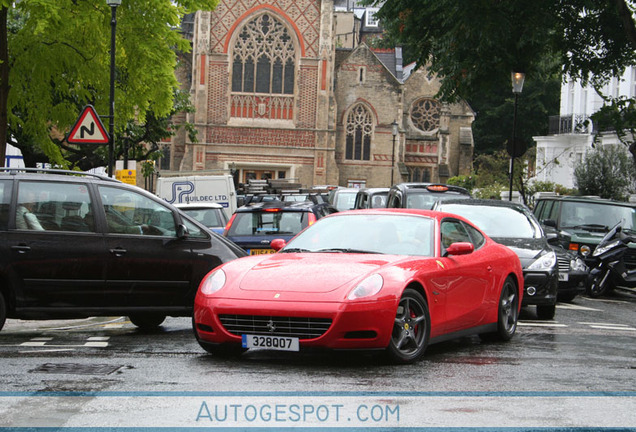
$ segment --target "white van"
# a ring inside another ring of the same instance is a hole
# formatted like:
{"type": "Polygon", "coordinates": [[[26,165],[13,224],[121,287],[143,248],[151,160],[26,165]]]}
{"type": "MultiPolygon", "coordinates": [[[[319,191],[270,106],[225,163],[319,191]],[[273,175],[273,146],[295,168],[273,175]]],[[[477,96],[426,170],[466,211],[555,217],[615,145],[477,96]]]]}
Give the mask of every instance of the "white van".
{"type": "Polygon", "coordinates": [[[182,203],[195,204],[217,203],[222,206],[228,218],[230,218],[236,209],[237,205],[236,194],[232,175],[205,175],[203,176],[165,177],[159,177],[157,180],[156,195],[168,202],[172,204],[178,204],[182,203]]]}

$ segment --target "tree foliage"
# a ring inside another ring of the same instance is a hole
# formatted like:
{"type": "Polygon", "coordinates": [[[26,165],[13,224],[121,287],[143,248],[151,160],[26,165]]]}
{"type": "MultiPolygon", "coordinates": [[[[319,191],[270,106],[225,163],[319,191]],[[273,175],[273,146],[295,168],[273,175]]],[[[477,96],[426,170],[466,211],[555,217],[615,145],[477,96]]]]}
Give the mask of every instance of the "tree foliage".
{"type": "Polygon", "coordinates": [[[636,171],[632,162],[623,148],[612,145],[605,145],[596,148],[587,154],[583,162],[576,166],[574,171],[575,183],[582,195],[595,195],[605,198],[619,200],[626,200],[630,193],[635,193],[634,182],[636,171]]]}
{"type": "MultiPolygon", "coordinates": [[[[43,156],[53,163],[69,167],[69,159],[78,152],[61,145],[62,134],[68,132],[85,105],[91,103],[102,117],[109,114],[111,8],[103,1],[65,0],[33,0],[16,2],[2,1],[0,33],[5,25],[6,35],[0,35],[2,46],[7,48],[6,58],[0,58],[0,138],[11,138],[25,153],[43,156]]],[[[131,132],[132,124],[149,125],[174,113],[175,95],[179,85],[174,73],[177,63],[177,53],[190,51],[190,42],[182,37],[178,30],[184,13],[201,9],[212,10],[219,0],[157,0],[150,2],[143,0],[124,0],[117,9],[116,46],[115,129],[119,132],[131,132]]],[[[100,156],[101,148],[94,153],[100,156]]],[[[134,139],[133,133],[127,138],[134,139]]]]}

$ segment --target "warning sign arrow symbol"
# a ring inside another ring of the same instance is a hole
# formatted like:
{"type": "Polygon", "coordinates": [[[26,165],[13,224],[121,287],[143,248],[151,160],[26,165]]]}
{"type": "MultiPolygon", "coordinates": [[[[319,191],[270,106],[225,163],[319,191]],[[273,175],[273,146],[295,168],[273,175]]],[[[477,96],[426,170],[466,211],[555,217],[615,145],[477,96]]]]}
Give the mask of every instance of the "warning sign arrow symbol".
{"type": "Polygon", "coordinates": [[[77,121],[66,138],[67,142],[74,144],[107,144],[109,141],[109,137],[100,119],[92,105],[87,105],[80,115],[77,121]]]}

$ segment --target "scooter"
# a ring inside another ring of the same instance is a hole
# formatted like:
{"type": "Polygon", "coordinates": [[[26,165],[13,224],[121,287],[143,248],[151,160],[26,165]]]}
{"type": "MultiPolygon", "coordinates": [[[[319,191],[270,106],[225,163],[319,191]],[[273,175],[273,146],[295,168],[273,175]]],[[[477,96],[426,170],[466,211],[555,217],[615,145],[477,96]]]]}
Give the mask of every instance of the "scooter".
{"type": "Polygon", "coordinates": [[[609,293],[617,286],[636,287],[636,269],[628,270],[625,264],[624,256],[629,249],[628,243],[632,242],[636,242],[636,237],[633,237],[622,231],[620,221],[606,234],[595,249],[592,255],[593,264],[590,264],[590,271],[586,283],[586,292],[590,297],[595,298],[602,296],[609,293]]]}

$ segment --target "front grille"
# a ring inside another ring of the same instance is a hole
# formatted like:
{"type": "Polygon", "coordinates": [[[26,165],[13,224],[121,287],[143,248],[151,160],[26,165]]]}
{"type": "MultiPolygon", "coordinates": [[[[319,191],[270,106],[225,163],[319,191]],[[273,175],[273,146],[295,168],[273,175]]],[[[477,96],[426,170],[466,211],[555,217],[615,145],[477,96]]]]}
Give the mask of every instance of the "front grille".
{"type": "Polygon", "coordinates": [[[558,269],[560,273],[568,273],[570,269],[570,259],[566,257],[559,256],[557,257],[558,265],[558,269]]]}
{"type": "Polygon", "coordinates": [[[297,337],[300,339],[311,339],[316,338],[324,334],[329,329],[332,319],[293,317],[265,316],[241,315],[220,315],[219,318],[222,324],[227,331],[235,335],[240,336],[243,334],[258,334],[293,337],[297,337]]]}

